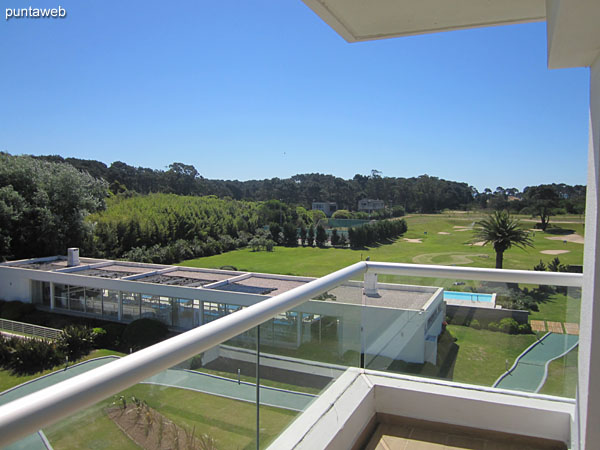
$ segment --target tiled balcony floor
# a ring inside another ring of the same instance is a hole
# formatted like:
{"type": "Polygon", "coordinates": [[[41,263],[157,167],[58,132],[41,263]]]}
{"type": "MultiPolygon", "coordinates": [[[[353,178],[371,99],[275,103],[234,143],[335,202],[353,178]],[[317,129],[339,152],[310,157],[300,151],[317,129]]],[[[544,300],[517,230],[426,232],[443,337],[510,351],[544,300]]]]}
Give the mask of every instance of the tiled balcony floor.
{"type": "Polygon", "coordinates": [[[508,434],[448,425],[397,417],[378,417],[380,422],[364,450],[501,450],[563,450],[567,448],[563,443],[508,434]]]}

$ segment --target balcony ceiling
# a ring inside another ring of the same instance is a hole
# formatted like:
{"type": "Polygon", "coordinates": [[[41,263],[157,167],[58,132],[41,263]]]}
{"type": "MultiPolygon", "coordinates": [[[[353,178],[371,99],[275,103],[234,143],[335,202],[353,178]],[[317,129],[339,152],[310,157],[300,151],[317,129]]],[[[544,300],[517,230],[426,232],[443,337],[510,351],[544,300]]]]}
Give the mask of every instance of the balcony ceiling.
{"type": "Polygon", "coordinates": [[[558,0],[549,0],[548,5],[548,68],[560,68],[583,67],[591,66],[600,54],[600,0],[582,0],[565,2],[558,0]]]}
{"type": "Polygon", "coordinates": [[[334,0],[302,0],[306,4],[348,42],[353,42],[471,28],[489,26],[541,21],[546,19],[546,0],[334,0]]]}

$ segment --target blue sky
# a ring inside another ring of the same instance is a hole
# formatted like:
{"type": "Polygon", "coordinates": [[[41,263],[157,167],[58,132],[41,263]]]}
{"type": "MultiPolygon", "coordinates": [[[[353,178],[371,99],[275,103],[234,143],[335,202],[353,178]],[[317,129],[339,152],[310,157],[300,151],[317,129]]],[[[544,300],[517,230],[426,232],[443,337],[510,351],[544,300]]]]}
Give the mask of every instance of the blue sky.
{"type": "Polygon", "coordinates": [[[19,0],[2,0],[0,31],[0,149],[15,154],[55,154],[162,169],[175,160],[194,165],[204,177],[226,179],[259,179],[314,172],[329,173],[346,178],[378,169],[386,176],[410,177],[425,174],[468,183],[478,188],[517,187],[543,183],[585,184],[588,134],[588,73],[586,69],[546,70],[546,28],[544,23],[489,28],[352,44],[348,44],[299,0],[179,1],[175,2],[94,0],[27,3],[19,0]],[[66,19],[4,19],[5,8],[60,6],[68,10],[66,19]]]}

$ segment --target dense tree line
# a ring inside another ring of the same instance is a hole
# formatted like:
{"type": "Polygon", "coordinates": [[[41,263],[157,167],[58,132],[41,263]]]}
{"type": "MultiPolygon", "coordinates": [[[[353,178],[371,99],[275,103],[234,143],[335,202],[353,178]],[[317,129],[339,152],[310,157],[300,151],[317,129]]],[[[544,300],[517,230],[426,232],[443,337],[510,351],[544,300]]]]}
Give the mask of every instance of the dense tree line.
{"type": "Polygon", "coordinates": [[[90,225],[85,219],[88,214],[103,209],[108,192],[107,182],[75,169],[72,165],[48,162],[27,156],[13,156],[0,152],[0,259],[16,259],[34,256],[44,256],[65,253],[67,247],[73,246],[80,247],[88,246],[91,235],[90,225]]]}
{"type": "Polygon", "coordinates": [[[247,245],[257,228],[262,227],[265,223],[265,217],[270,217],[270,207],[259,203],[220,199],[213,196],[204,197],[184,196],[172,194],[151,194],[130,196],[116,195],[107,200],[108,208],[89,217],[94,229],[94,239],[92,253],[102,257],[122,257],[132,260],[161,263],[169,263],[189,258],[207,256],[247,245]]]}
{"type": "Polygon", "coordinates": [[[498,211],[506,210],[512,213],[529,214],[540,217],[540,221],[544,230],[551,215],[564,214],[581,214],[585,213],[586,186],[580,185],[571,186],[564,184],[543,184],[536,186],[528,186],[521,192],[514,188],[506,189],[498,186],[494,192],[489,189],[475,193],[474,199],[476,207],[487,208],[498,211]]]}
{"type": "Polygon", "coordinates": [[[585,186],[558,184],[527,187],[522,192],[515,188],[498,187],[493,191],[487,187],[482,193],[466,183],[445,180],[427,175],[408,178],[382,176],[381,172],[374,170],[368,175],[357,175],[348,180],[333,176],[318,173],[297,175],[284,179],[277,178],[245,181],[231,180],[213,180],[204,178],[193,165],[175,162],[164,171],[140,167],[134,167],[120,161],[114,162],[109,166],[99,161],[53,156],[41,156],[36,158],[57,162],[65,162],[94,177],[106,180],[113,193],[133,191],[139,193],[171,193],[183,195],[214,195],[220,198],[229,197],[236,200],[263,201],[278,199],[285,204],[299,205],[309,210],[313,201],[331,201],[337,203],[338,209],[356,211],[359,199],[368,198],[383,200],[388,209],[371,214],[371,220],[402,216],[398,210],[394,211],[394,207],[400,207],[407,212],[435,213],[445,209],[469,209],[478,208],[498,210],[508,210],[514,213],[536,214],[540,211],[533,194],[536,188],[547,187],[556,195],[548,207],[553,214],[567,213],[582,214],[585,207],[585,186]]]}
{"type": "Polygon", "coordinates": [[[193,165],[188,165],[178,162],[172,163],[166,171],[131,166],[119,161],[113,162],[110,166],[98,161],[62,157],[54,155],[37,157],[55,162],[65,162],[97,178],[105,179],[114,193],[133,191],[140,193],[173,193],[183,195],[215,195],[221,198],[228,197],[236,200],[263,201],[278,199],[287,204],[297,204],[309,209],[313,201],[328,201],[337,202],[339,209],[356,210],[358,201],[363,198],[371,198],[383,200],[388,206],[402,206],[407,212],[434,212],[449,208],[454,209],[465,207],[473,202],[473,188],[465,183],[444,180],[426,175],[410,178],[382,177],[379,172],[373,170],[370,176],[356,175],[350,181],[332,175],[316,174],[299,174],[286,179],[275,178],[262,180],[239,181],[235,180],[212,180],[202,177],[193,165]]]}
{"type": "MultiPolygon", "coordinates": [[[[130,166],[119,161],[108,166],[101,162],[56,156],[30,157],[0,153],[0,260],[62,254],[68,246],[81,247],[85,255],[162,263],[169,263],[189,258],[215,254],[252,243],[255,249],[272,249],[274,245],[309,245],[325,246],[328,238],[323,226],[324,212],[310,210],[312,200],[336,201],[339,209],[335,217],[382,219],[401,216],[406,212],[434,212],[448,208],[476,208],[501,209],[539,216],[541,229],[546,228],[551,215],[563,213],[583,213],[585,201],[585,187],[556,184],[527,187],[523,192],[499,187],[493,192],[488,189],[481,193],[464,183],[443,180],[425,175],[411,178],[384,177],[375,170],[369,176],[357,175],[349,180],[322,174],[297,175],[287,179],[237,181],[204,179],[193,166],[175,162],[165,171],[130,166]],[[355,211],[358,200],[366,197],[383,200],[388,208],[369,215],[355,211]]],[[[383,230],[384,225],[371,225],[363,230],[354,229],[354,246],[363,246],[400,235],[401,231],[383,230]]],[[[345,235],[332,237],[332,245],[344,246],[345,235]]]]}
{"type": "Polygon", "coordinates": [[[349,228],[348,233],[348,239],[352,248],[360,248],[378,243],[382,243],[389,240],[397,238],[407,231],[407,225],[404,219],[398,220],[384,220],[371,223],[356,227],[349,228]]]}

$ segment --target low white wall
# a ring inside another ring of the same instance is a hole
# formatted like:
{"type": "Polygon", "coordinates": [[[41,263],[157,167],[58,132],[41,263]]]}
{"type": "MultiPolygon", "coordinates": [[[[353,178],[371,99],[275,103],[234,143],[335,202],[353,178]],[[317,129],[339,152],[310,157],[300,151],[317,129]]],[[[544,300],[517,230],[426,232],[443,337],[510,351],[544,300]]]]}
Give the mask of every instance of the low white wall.
{"type": "Polygon", "coordinates": [[[480,429],[561,441],[570,447],[572,419],[575,409],[575,403],[545,396],[522,394],[509,395],[501,390],[464,385],[449,382],[419,380],[415,377],[390,375],[367,370],[350,368],[332,385],[270,445],[270,449],[288,448],[309,449],[345,449],[352,448],[373,417],[378,413],[480,429]]]}
{"type": "Polygon", "coordinates": [[[29,303],[31,302],[31,281],[24,273],[17,271],[10,272],[0,270],[0,299],[9,301],[16,300],[29,303]]]}

